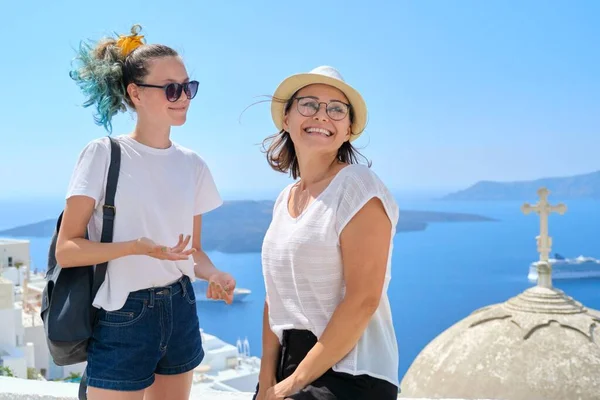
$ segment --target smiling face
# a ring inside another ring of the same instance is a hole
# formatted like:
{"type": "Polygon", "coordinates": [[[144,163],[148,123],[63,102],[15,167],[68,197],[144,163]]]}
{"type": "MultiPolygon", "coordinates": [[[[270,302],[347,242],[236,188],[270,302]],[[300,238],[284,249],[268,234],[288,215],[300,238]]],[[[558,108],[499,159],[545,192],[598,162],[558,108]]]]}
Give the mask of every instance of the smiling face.
{"type": "Polygon", "coordinates": [[[346,106],[349,102],[345,95],[337,88],[322,84],[314,84],[305,87],[297,92],[289,110],[284,118],[283,127],[289,133],[297,153],[303,153],[336,154],[344,142],[350,141],[351,133],[350,113],[346,106]]]}
{"type": "MultiPolygon", "coordinates": [[[[128,88],[131,99],[135,106],[138,117],[147,120],[159,126],[179,126],[185,123],[190,102],[184,90],[178,100],[172,103],[168,100],[164,89],[160,88],[139,86],[132,84],[128,88]]],[[[153,58],[148,64],[148,73],[143,79],[143,84],[160,86],[164,86],[170,83],[177,83],[181,84],[190,81],[185,67],[180,57],[176,56],[153,58]]]]}

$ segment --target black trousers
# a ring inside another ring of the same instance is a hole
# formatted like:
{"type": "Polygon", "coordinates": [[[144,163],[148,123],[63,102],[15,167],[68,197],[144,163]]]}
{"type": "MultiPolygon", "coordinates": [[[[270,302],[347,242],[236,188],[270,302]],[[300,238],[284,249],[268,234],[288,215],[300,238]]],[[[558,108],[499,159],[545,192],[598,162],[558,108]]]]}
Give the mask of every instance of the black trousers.
{"type": "MultiPolygon", "coordinates": [[[[299,392],[285,397],[296,400],[396,400],[398,395],[398,387],[386,381],[366,375],[354,375],[333,371],[331,368],[320,377],[304,388],[299,392]]],[[[317,342],[315,335],[306,330],[285,330],[283,336],[283,342],[281,347],[279,361],[277,366],[276,379],[279,383],[292,374],[307,354],[317,342]]],[[[253,400],[255,400],[259,388],[258,384],[253,400]]]]}

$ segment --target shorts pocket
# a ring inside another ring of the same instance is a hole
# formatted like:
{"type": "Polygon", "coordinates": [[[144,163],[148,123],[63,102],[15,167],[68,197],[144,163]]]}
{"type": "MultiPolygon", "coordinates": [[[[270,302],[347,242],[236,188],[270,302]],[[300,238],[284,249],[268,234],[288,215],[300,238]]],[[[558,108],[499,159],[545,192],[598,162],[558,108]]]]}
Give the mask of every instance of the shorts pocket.
{"type": "Polygon", "coordinates": [[[184,296],[186,300],[189,304],[195,305],[196,303],[196,298],[194,289],[191,283],[188,282],[186,285],[186,288],[184,296]]]}
{"type": "Polygon", "coordinates": [[[100,310],[98,314],[98,323],[101,325],[116,327],[120,327],[132,325],[141,319],[148,309],[146,300],[132,299],[128,299],[123,307],[119,310],[111,311],[100,310]]]}

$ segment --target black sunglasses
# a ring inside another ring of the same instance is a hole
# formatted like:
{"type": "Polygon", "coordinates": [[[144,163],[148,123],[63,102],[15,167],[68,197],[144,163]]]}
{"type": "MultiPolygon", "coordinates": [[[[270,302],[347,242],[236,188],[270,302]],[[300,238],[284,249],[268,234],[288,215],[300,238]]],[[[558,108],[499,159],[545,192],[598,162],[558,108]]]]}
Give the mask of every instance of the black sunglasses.
{"type": "Polygon", "coordinates": [[[188,99],[193,99],[196,95],[198,90],[199,82],[197,81],[190,81],[182,84],[178,83],[171,83],[161,86],[148,84],[136,83],[137,86],[164,89],[166,97],[169,102],[176,102],[184,91],[188,99]]]}

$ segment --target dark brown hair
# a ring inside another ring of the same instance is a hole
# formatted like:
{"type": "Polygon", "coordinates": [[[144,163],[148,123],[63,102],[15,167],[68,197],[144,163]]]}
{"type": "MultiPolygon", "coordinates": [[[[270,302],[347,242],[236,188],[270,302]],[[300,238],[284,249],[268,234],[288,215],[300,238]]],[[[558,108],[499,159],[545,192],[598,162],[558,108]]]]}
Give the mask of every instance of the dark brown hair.
{"type": "MultiPolygon", "coordinates": [[[[263,140],[262,146],[268,162],[271,167],[276,171],[289,174],[293,179],[297,179],[300,175],[299,166],[293,141],[292,141],[289,133],[283,129],[277,133],[268,137],[263,140]]],[[[337,153],[336,160],[343,163],[358,164],[360,156],[367,161],[367,165],[371,168],[371,162],[366,159],[348,140],[342,144],[337,153]]],[[[290,110],[297,93],[297,91],[288,101],[284,100],[272,98],[272,101],[286,102],[284,109],[284,115],[287,115],[290,110]]],[[[351,125],[354,121],[354,113],[352,107],[350,107],[349,116],[351,125]]]]}

